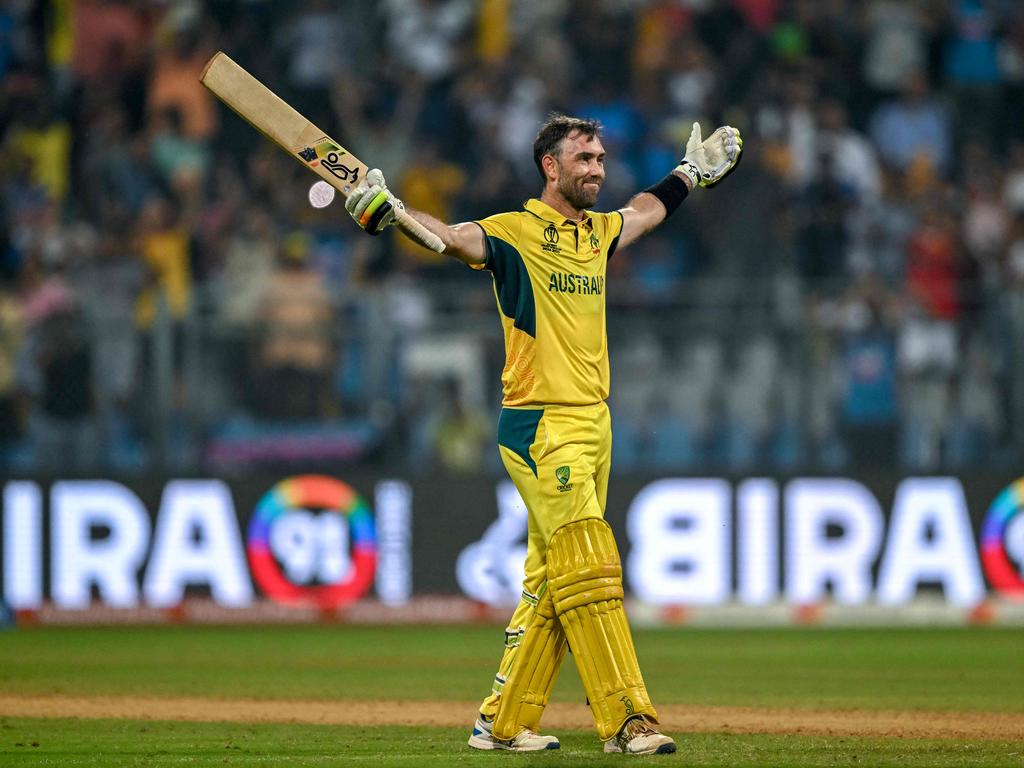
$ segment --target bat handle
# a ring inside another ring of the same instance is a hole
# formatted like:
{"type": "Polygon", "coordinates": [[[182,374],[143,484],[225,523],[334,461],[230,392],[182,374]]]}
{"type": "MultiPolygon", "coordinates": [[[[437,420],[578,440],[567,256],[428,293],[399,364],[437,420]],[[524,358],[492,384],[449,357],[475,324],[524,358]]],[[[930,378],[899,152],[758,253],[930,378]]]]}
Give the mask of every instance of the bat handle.
{"type": "Polygon", "coordinates": [[[396,213],[396,220],[401,228],[418,242],[429,249],[438,253],[443,253],[445,250],[445,246],[440,237],[430,231],[403,209],[399,209],[396,213]]]}

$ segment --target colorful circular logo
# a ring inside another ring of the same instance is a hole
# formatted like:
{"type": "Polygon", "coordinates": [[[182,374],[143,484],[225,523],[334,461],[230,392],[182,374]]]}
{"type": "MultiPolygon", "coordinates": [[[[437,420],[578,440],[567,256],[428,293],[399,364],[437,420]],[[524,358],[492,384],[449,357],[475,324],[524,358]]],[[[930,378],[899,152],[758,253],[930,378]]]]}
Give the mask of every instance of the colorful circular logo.
{"type": "Polygon", "coordinates": [[[377,545],[372,513],[362,498],[347,484],[327,476],[305,475],[284,479],[266,493],[258,503],[248,527],[247,554],[254,578],[263,592],[276,601],[289,604],[312,604],[322,608],[336,608],[356,600],[368,591],[373,582],[377,559],[377,545]]]}
{"type": "Polygon", "coordinates": [[[1005,595],[1024,600],[1024,581],[1018,568],[1011,559],[1011,553],[1019,566],[1024,567],[1024,478],[1020,478],[1003,490],[991,504],[983,524],[981,534],[981,550],[983,567],[991,585],[1005,595]]]}

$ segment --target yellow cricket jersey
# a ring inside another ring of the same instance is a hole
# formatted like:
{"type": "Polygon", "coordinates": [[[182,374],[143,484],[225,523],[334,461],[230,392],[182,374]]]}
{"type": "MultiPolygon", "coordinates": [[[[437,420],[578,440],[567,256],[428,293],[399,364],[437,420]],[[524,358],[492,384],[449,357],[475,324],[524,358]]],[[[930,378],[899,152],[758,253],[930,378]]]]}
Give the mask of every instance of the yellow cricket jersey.
{"type": "Polygon", "coordinates": [[[609,393],[609,370],[606,327],[606,264],[616,247],[623,226],[622,213],[587,213],[580,223],[569,220],[539,199],[530,199],[521,211],[498,214],[476,222],[485,232],[486,262],[476,268],[490,270],[504,332],[506,361],[502,376],[504,406],[591,405],[605,400],[609,393]]]}

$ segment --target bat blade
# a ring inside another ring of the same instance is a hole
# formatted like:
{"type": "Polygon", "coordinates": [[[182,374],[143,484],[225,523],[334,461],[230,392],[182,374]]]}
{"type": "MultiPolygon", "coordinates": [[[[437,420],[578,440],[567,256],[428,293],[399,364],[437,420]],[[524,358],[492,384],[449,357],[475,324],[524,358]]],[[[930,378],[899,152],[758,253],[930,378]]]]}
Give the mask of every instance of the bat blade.
{"type": "MultiPolygon", "coordinates": [[[[310,170],[347,197],[365,178],[368,167],[225,54],[219,51],[208,62],[200,78],[203,85],[240,116],[310,170]]],[[[426,247],[439,253],[444,252],[445,246],[440,238],[399,207],[395,212],[395,218],[404,232],[426,247]]]]}
{"type": "Polygon", "coordinates": [[[359,184],[368,170],[367,166],[321,130],[223,52],[218,52],[208,62],[200,78],[202,84],[247,122],[347,197],[359,184]]]}

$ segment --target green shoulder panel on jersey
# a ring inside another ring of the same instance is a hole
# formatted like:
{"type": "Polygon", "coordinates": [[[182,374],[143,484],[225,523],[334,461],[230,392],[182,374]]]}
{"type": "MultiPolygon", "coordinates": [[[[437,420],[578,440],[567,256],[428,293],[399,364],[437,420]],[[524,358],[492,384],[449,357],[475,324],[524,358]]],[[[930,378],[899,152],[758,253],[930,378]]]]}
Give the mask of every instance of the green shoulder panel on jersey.
{"type": "Polygon", "coordinates": [[[536,310],[532,284],[527,268],[519,251],[515,247],[497,237],[488,234],[486,238],[487,258],[487,266],[492,272],[500,309],[505,316],[513,319],[513,326],[536,339],[536,310]]]}
{"type": "Polygon", "coordinates": [[[535,439],[539,423],[544,413],[543,409],[502,408],[499,418],[497,434],[498,444],[510,450],[524,460],[536,477],[537,465],[530,455],[530,447],[535,439]]]}
{"type": "Polygon", "coordinates": [[[618,214],[620,222],[619,231],[614,237],[610,244],[608,251],[607,259],[610,260],[616,249],[624,226],[624,217],[621,211],[618,210],[613,213],[618,214]]]}

